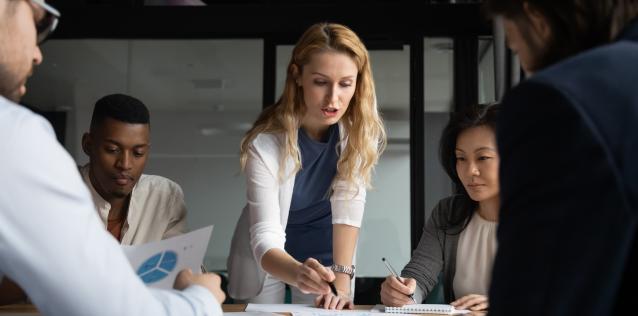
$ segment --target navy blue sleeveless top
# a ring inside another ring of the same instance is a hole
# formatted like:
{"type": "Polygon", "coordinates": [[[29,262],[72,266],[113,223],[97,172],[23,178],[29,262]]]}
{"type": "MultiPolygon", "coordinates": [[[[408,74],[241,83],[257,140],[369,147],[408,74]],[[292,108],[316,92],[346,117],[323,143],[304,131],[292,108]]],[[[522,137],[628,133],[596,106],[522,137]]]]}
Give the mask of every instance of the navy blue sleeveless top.
{"type": "Polygon", "coordinates": [[[311,257],[316,259],[326,266],[333,264],[332,247],[332,216],[329,195],[332,182],[335,176],[338,158],[337,147],[340,138],[338,124],[333,124],[329,129],[323,142],[318,142],[310,138],[302,128],[298,130],[298,144],[301,154],[301,170],[296,174],[286,232],[286,239],[285,250],[298,261],[302,262],[311,257]]]}

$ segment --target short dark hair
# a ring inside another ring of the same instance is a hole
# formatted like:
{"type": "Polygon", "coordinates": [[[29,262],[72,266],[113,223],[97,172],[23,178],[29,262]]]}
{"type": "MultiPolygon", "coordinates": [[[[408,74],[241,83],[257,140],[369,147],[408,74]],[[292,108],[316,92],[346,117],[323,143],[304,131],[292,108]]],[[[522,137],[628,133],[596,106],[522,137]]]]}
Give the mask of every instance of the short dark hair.
{"type": "Polygon", "coordinates": [[[580,52],[591,48],[609,43],[614,40],[618,35],[638,14],[638,1],[634,0],[485,0],[484,8],[489,15],[501,15],[513,21],[524,31],[530,24],[524,13],[524,3],[528,3],[533,8],[539,11],[547,20],[552,33],[552,38],[549,43],[545,43],[546,50],[537,63],[530,66],[535,70],[541,69],[580,52]]]}
{"type": "Polygon", "coordinates": [[[123,122],[137,124],[150,124],[150,115],[146,106],[139,100],[130,96],[122,94],[112,94],[103,97],[96,102],[92,116],[90,129],[93,130],[103,122],[108,117],[123,122]]]}
{"type": "MultiPolygon", "coordinates": [[[[462,208],[464,211],[458,216],[448,218],[446,222],[440,223],[440,228],[447,232],[449,227],[455,227],[462,224],[462,228],[453,234],[459,233],[467,226],[472,215],[478,206],[478,203],[470,198],[461,181],[456,170],[456,146],[459,135],[464,131],[471,128],[482,126],[488,126],[496,133],[496,125],[499,103],[486,103],[467,106],[457,112],[452,113],[449,121],[442,133],[439,148],[439,156],[440,162],[443,168],[457,188],[457,192],[460,196],[459,201],[463,204],[462,208]]],[[[447,215],[455,215],[451,213],[447,215]]]]}

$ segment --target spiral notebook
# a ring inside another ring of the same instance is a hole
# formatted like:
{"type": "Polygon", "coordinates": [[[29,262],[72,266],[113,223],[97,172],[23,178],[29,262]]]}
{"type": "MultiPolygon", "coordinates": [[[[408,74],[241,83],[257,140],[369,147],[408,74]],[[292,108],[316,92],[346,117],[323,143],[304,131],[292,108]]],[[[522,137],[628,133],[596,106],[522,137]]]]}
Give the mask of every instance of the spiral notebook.
{"type": "Polygon", "coordinates": [[[402,307],[385,307],[384,310],[387,313],[417,314],[441,314],[452,315],[469,313],[469,310],[459,310],[455,309],[452,305],[446,304],[412,304],[410,305],[406,305],[402,307]]]}

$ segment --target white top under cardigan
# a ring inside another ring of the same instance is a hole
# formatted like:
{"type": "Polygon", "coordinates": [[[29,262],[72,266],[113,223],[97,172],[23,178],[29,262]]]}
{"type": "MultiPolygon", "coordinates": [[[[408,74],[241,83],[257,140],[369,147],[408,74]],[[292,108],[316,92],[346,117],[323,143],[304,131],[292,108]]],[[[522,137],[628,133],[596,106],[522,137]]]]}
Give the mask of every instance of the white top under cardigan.
{"type": "Polygon", "coordinates": [[[467,226],[460,234],[457,248],[456,263],[456,269],[453,282],[454,293],[457,298],[472,294],[488,295],[492,272],[493,263],[497,249],[497,242],[496,235],[498,222],[489,221],[481,217],[478,212],[474,212],[473,216],[467,226]]]}
{"type": "MultiPolygon", "coordinates": [[[[247,202],[238,221],[232,240],[229,258],[227,263],[229,276],[228,294],[235,299],[248,299],[259,294],[263,286],[266,274],[260,264],[264,254],[271,249],[276,248],[284,250],[285,242],[285,233],[295,180],[293,159],[289,157],[284,161],[284,178],[280,181],[280,160],[285,143],[284,133],[272,134],[262,133],[255,137],[248,150],[248,157],[245,170],[247,185],[247,202]]],[[[357,186],[353,186],[342,180],[336,180],[332,186],[331,203],[333,224],[344,224],[360,228],[364,210],[366,191],[365,186],[361,180],[357,186]]],[[[344,148],[346,137],[342,124],[340,125],[341,151],[344,148]]]]}

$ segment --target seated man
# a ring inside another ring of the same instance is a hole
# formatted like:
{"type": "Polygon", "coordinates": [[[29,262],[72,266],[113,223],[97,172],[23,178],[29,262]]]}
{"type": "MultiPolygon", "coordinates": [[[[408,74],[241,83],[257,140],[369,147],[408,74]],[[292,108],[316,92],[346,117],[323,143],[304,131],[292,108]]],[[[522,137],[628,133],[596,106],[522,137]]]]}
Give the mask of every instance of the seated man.
{"type": "Polygon", "coordinates": [[[137,99],[123,94],[113,94],[104,97],[96,102],[93,113],[89,132],[84,134],[82,140],[82,148],[89,158],[89,163],[80,168],[83,180],[88,186],[100,217],[109,232],[123,245],[133,245],[162,240],[183,233],[185,229],[186,210],[182,191],[179,185],[164,177],[142,174],[147,161],[150,147],[150,131],[149,112],[145,105],[137,99]]]}
{"type": "MultiPolygon", "coordinates": [[[[75,168],[73,160],[55,138],[50,123],[17,104],[26,91],[25,83],[34,66],[41,63],[42,55],[38,46],[55,27],[59,13],[41,0],[25,1],[0,1],[0,128],[2,155],[0,166],[2,185],[0,192],[0,280],[4,285],[10,278],[26,292],[43,315],[61,315],[70,316],[151,315],[158,316],[179,315],[222,316],[220,304],[226,297],[220,288],[220,277],[214,274],[194,274],[188,270],[179,272],[174,286],[178,291],[147,288],[131,267],[120,247],[100,226],[101,222],[96,215],[90,195],[75,168]]],[[[14,284],[5,288],[0,284],[0,301],[10,301],[18,290],[14,284]]]]}
{"type": "MultiPolygon", "coordinates": [[[[83,151],[89,156],[89,163],[80,168],[81,175],[90,192],[99,216],[109,232],[123,245],[135,245],[164,239],[183,233],[185,229],[186,210],[182,191],[178,184],[164,177],[142,174],[148,157],[150,128],[149,113],[145,105],[139,100],[129,96],[120,94],[112,94],[99,99],[95,105],[89,132],[84,134],[82,140],[83,151]]],[[[0,292],[4,297],[0,299],[0,304],[19,301],[26,298],[24,293],[10,280],[2,280],[0,284],[0,292]]]]}

